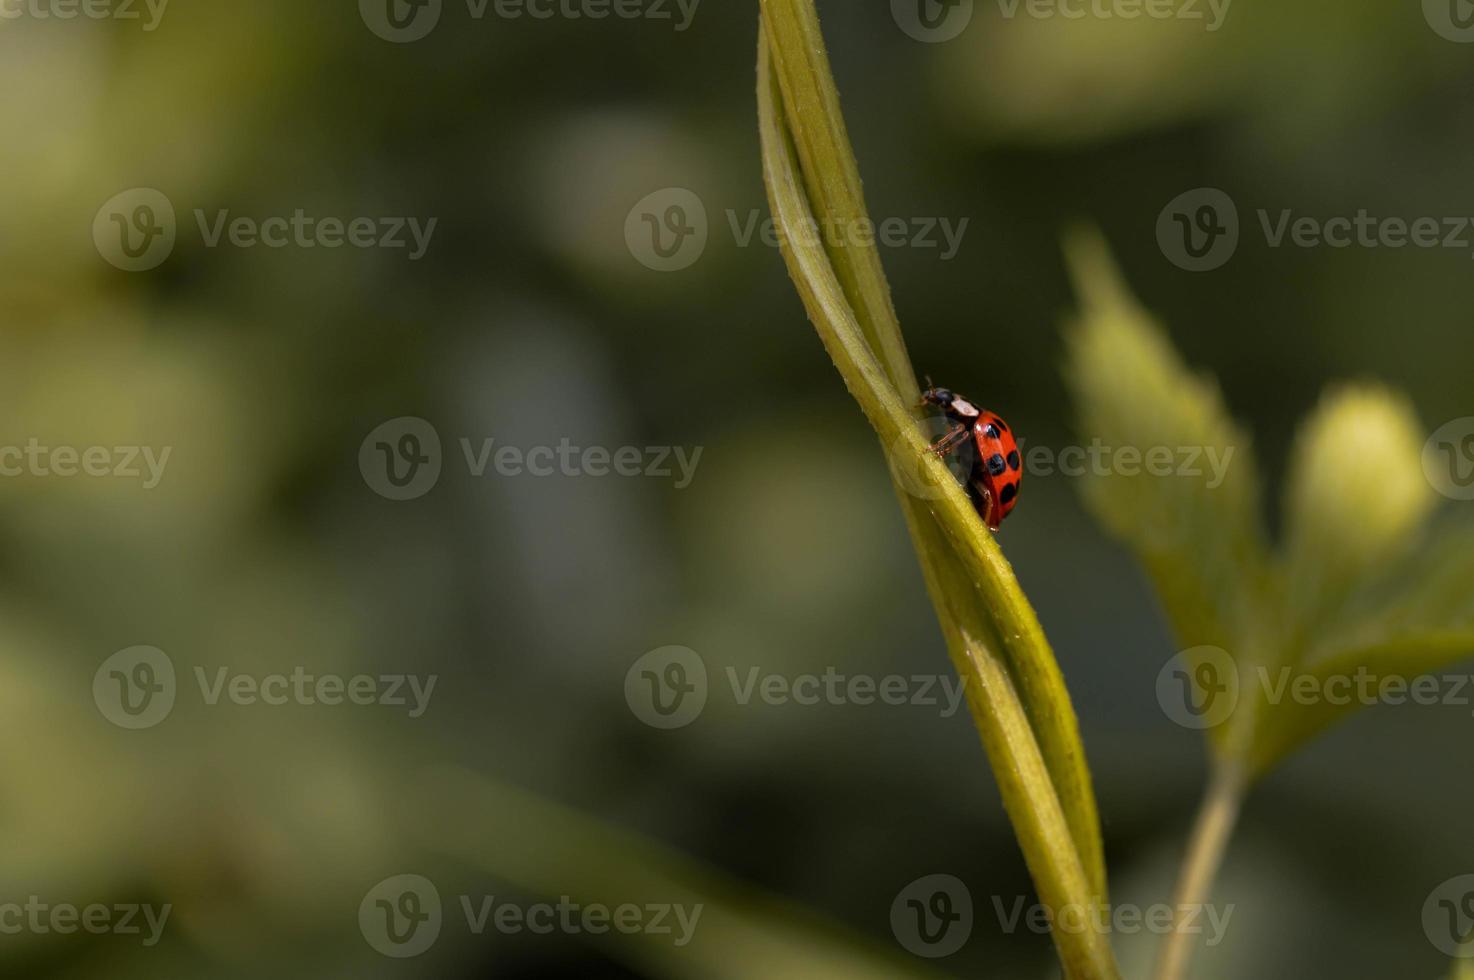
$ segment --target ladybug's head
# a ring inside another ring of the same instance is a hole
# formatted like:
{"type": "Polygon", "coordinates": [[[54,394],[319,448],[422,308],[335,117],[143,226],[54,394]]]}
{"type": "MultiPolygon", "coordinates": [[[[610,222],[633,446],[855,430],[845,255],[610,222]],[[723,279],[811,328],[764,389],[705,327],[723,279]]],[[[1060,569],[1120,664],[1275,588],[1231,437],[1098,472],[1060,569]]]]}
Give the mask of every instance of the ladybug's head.
{"type": "Polygon", "coordinates": [[[944,388],[930,386],[923,391],[921,398],[923,403],[936,406],[945,409],[949,407],[955,398],[954,393],[944,388]]]}
{"type": "Polygon", "coordinates": [[[938,407],[947,417],[962,421],[972,421],[979,415],[979,409],[964,397],[950,390],[928,384],[921,396],[922,404],[938,407]]]}

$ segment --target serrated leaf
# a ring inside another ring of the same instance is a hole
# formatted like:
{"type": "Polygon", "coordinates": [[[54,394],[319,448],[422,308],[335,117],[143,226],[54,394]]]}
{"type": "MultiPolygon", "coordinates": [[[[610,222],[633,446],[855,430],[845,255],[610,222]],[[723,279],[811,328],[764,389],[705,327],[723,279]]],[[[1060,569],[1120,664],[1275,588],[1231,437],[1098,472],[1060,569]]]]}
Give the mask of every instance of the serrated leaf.
{"type": "MultiPolygon", "coordinates": [[[[1388,564],[1349,594],[1337,619],[1325,627],[1321,638],[1309,646],[1301,663],[1283,667],[1294,675],[1308,675],[1314,680],[1313,691],[1327,692],[1332,681],[1356,691],[1359,677],[1379,685],[1384,679],[1414,680],[1474,655],[1474,525],[1466,524],[1431,529],[1397,561],[1388,564]]],[[[1253,753],[1253,767],[1262,772],[1329,727],[1372,703],[1358,693],[1349,703],[1335,704],[1318,695],[1310,704],[1289,696],[1264,707],[1253,753]]]]}
{"type": "Polygon", "coordinates": [[[1188,370],[1154,319],[1130,296],[1099,237],[1081,233],[1069,240],[1068,255],[1082,309],[1067,332],[1066,380],[1072,391],[1081,441],[1100,440],[1111,453],[1105,474],[1093,471],[1081,480],[1084,500],[1103,525],[1134,552],[1149,572],[1182,648],[1211,645],[1239,653],[1259,647],[1266,624],[1262,593],[1269,562],[1261,519],[1257,471],[1248,434],[1233,422],[1213,381],[1188,370]],[[1156,453],[1155,474],[1144,466],[1149,454],[1156,453]],[[1171,467],[1162,464],[1170,452],[1171,467]],[[1123,458],[1122,448],[1135,452],[1123,458]]]}
{"type": "Polygon", "coordinates": [[[1324,627],[1321,639],[1308,647],[1306,662],[1325,661],[1350,648],[1389,644],[1402,637],[1433,633],[1474,632],[1474,523],[1464,520],[1434,523],[1394,560],[1390,560],[1365,576],[1363,584],[1348,596],[1336,618],[1324,627]]]}
{"type": "Polygon", "coordinates": [[[1424,436],[1408,400],[1375,385],[1337,388],[1325,396],[1295,439],[1285,500],[1286,537],[1284,566],[1289,650],[1292,661],[1365,583],[1391,560],[1407,554],[1435,502],[1435,492],[1422,473],[1421,458],[1424,436]]]}

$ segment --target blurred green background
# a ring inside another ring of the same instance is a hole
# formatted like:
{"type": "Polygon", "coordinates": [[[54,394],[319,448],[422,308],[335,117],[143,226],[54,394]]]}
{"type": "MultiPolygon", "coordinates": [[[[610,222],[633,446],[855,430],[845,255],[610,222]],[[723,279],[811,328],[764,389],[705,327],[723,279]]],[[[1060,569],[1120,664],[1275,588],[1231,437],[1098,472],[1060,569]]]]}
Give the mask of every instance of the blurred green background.
{"type": "MultiPolygon", "coordinates": [[[[649,943],[467,929],[456,896],[619,895],[624,866],[655,861],[620,844],[538,870],[528,854],[559,854],[566,828],[524,819],[436,797],[425,767],[456,765],[664,844],[773,897],[757,920],[792,924],[801,906],[901,963],[890,904],[917,877],[947,872],[968,884],[977,922],[960,952],[916,967],[955,976],[1042,977],[1056,969],[1048,937],[1002,927],[995,906],[1033,893],[969,718],[924,706],[736,704],[722,673],[950,674],[882,458],[808,324],[776,250],[733,231],[766,214],[755,125],[756,3],[705,0],[690,19],[511,17],[446,0],[434,30],[407,44],[384,39],[372,3],[169,4],[160,15],[57,18],[64,0],[0,0],[0,445],[172,447],[160,482],[26,472],[0,480],[0,902],[170,904],[162,940],[30,930],[0,935],[0,972],[30,977],[509,977],[701,975],[649,943]],[[206,672],[437,675],[429,707],[208,704],[193,677],[206,672]],[[437,219],[422,259],[401,248],[209,247],[194,215],[291,216],[437,219]],[[700,447],[694,479],[471,474],[460,439],[505,446],[700,447]],[[359,929],[359,905],[378,881],[409,872],[434,880],[447,907],[441,940],[416,960],[379,956],[359,929]],[[697,650],[714,679],[702,717],[672,732],[645,725],[625,700],[625,674],[645,652],[672,644],[697,650]],[[142,644],[165,651],[179,676],[174,710],[153,728],[122,729],[93,700],[93,676],[113,653],[142,644]],[[360,471],[360,447],[377,426],[407,415],[427,420],[443,442],[440,480],[415,500],[387,500],[360,471]],[[106,202],[134,188],[156,188],[175,209],[177,242],[154,269],[120,270],[92,231],[106,202]],[[651,270],[625,233],[636,204],[671,187],[693,191],[708,217],[706,245],[685,269],[651,270]]],[[[959,248],[887,247],[884,257],[916,367],[1003,414],[1030,443],[1061,447],[1088,437],[1064,393],[1059,324],[1073,306],[1059,252],[1060,231],[1081,218],[1101,226],[1134,289],[1252,431],[1274,501],[1295,425],[1333,379],[1374,377],[1409,392],[1428,430],[1469,413],[1474,248],[1270,248],[1256,214],[1472,216],[1474,54],[1416,5],[1237,0],[1212,32],[1202,20],[1036,17],[979,0],[959,37],[932,44],[903,29],[903,4],[819,4],[873,216],[968,221],[959,248]],[[1242,240],[1227,264],[1194,274],[1169,262],[1155,235],[1163,206],[1194,187],[1220,187],[1238,204],[1242,240]]],[[[1199,956],[1200,977],[1433,977],[1447,968],[1420,919],[1430,889],[1470,868],[1467,706],[1366,711],[1287,763],[1252,797],[1215,900],[1236,905],[1227,940],[1199,956]]],[[[1075,699],[1100,801],[1113,888],[1120,901],[1164,901],[1204,773],[1202,738],[1167,719],[1155,700],[1156,673],[1174,650],[1140,572],[1084,515],[1069,478],[1031,478],[1001,539],[1054,644],[1075,699]]],[[[1121,937],[1122,967],[1139,976],[1153,937],[1121,937]]]]}

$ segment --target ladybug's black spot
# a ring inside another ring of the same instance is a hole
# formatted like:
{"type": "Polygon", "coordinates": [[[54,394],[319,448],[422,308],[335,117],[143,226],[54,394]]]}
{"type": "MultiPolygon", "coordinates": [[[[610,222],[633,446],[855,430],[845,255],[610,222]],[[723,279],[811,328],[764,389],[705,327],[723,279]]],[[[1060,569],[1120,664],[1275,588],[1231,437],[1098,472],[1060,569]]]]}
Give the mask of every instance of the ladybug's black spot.
{"type": "Polygon", "coordinates": [[[1004,457],[1000,454],[994,454],[986,460],[986,465],[988,470],[991,475],[996,476],[1003,474],[1007,467],[1004,457]]]}
{"type": "Polygon", "coordinates": [[[993,424],[989,423],[984,427],[984,433],[988,438],[997,439],[1000,437],[1000,432],[993,424]]]}
{"type": "Polygon", "coordinates": [[[1000,502],[1005,505],[1010,503],[1017,497],[1018,488],[1016,483],[1010,483],[1003,486],[1000,491],[999,496],[1000,502]]]}
{"type": "Polygon", "coordinates": [[[1000,430],[1007,431],[1008,427],[1001,418],[994,416],[991,422],[1000,430]]]}
{"type": "Polygon", "coordinates": [[[1021,466],[1021,461],[1019,453],[1016,449],[1009,453],[1007,460],[1008,466],[1011,470],[1018,471],[1021,466]]]}

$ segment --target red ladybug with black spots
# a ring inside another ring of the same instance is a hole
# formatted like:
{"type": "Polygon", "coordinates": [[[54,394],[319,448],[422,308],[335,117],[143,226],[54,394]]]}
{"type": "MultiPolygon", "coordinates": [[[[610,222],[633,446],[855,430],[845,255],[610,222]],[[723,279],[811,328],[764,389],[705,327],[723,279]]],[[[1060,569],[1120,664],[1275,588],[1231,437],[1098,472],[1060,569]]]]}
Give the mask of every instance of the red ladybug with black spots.
{"type": "Polygon", "coordinates": [[[1022,474],[1022,463],[1015,439],[1007,424],[994,413],[982,410],[965,398],[947,389],[933,386],[927,378],[927,388],[922,394],[922,403],[939,408],[952,425],[948,432],[931,444],[931,451],[942,459],[957,453],[967,461],[966,491],[989,529],[997,531],[1003,520],[1016,506],[1022,474]]]}

